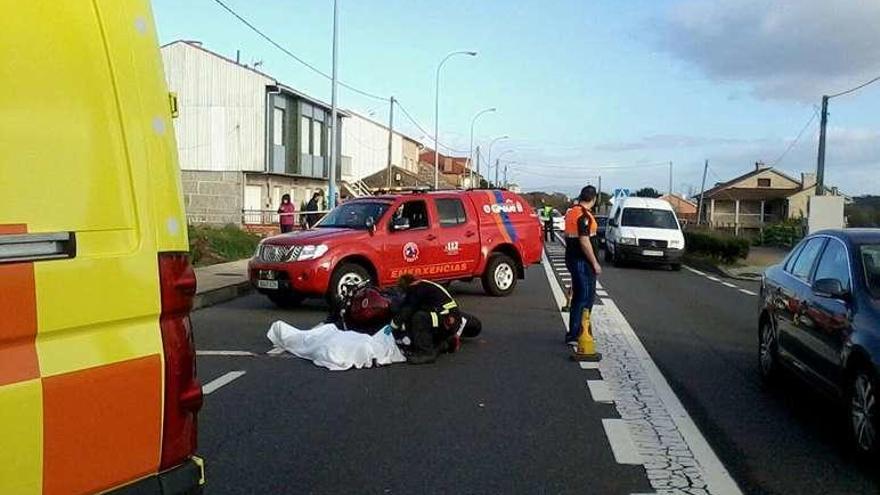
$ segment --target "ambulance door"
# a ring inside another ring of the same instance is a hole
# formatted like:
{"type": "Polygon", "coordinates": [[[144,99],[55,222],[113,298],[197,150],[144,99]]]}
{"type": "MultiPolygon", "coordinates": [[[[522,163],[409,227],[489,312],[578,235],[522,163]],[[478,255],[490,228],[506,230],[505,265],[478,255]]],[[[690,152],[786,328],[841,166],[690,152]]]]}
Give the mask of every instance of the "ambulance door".
{"type": "Polygon", "coordinates": [[[383,285],[393,284],[403,273],[411,273],[417,276],[427,276],[433,258],[437,257],[437,235],[431,228],[432,221],[427,201],[423,199],[414,199],[401,202],[392,213],[387,226],[388,230],[385,239],[381,266],[383,285]]]}
{"type": "Polygon", "coordinates": [[[450,195],[449,197],[434,197],[436,225],[434,229],[438,237],[441,278],[461,278],[473,273],[480,253],[480,242],[476,220],[473,211],[469,211],[468,204],[459,196],[450,195]]]}

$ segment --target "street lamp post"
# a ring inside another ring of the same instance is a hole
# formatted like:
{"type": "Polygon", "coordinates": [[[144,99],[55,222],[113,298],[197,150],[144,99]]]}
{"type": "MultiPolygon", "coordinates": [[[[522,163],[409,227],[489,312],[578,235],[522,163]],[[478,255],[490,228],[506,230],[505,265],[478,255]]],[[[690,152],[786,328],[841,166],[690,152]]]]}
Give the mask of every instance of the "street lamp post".
{"type": "Polygon", "coordinates": [[[506,139],[510,139],[508,135],[498,137],[494,138],[490,143],[488,147],[487,162],[487,177],[490,169],[492,165],[491,158],[491,154],[492,146],[498,141],[506,139]]]}
{"type": "Polygon", "coordinates": [[[495,176],[495,187],[498,187],[499,183],[499,175],[500,165],[499,167],[501,157],[509,153],[513,153],[515,150],[509,149],[500,153],[496,159],[495,176]]]}
{"type": "MultiPolygon", "coordinates": [[[[491,112],[495,112],[497,108],[491,107],[493,108],[488,108],[476,113],[472,119],[470,130],[470,137],[469,156],[466,165],[466,169],[470,170],[469,166],[473,163],[474,133],[474,126],[477,119],[480,115],[491,112]]],[[[473,187],[474,174],[472,170],[470,174],[471,178],[471,187],[473,187]]],[[[479,176],[479,170],[477,170],[477,176],[479,176]]]]}
{"type": "Polygon", "coordinates": [[[434,177],[434,188],[435,190],[439,189],[439,103],[440,81],[440,71],[447,60],[453,56],[458,55],[476,56],[478,52],[472,51],[456,51],[448,54],[440,63],[437,67],[435,85],[435,130],[434,135],[435,147],[434,166],[435,170],[434,177]]]}

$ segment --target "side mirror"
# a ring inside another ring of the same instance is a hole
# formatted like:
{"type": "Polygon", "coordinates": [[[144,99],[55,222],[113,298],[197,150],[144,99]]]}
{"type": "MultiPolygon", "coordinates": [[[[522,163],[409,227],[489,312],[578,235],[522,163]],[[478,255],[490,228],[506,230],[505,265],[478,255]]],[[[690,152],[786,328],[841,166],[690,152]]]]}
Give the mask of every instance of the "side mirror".
{"type": "Polygon", "coordinates": [[[823,278],[815,281],[812,286],[812,290],[815,295],[822,297],[845,300],[847,300],[849,294],[843,287],[839,280],[831,278],[823,278]]]}
{"type": "Polygon", "coordinates": [[[392,230],[397,231],[401,231],[410,229],[410,223],[408,218],[404,217],[398,217],[393,220],[392,225],[392,230]]]}
{"type": "Polygon", "coordinates": [[[373,234],[376,232],[376,227],[375,220],[372,216],[368,216],[365,221],[365,225],[370,233],[373,234]]]}

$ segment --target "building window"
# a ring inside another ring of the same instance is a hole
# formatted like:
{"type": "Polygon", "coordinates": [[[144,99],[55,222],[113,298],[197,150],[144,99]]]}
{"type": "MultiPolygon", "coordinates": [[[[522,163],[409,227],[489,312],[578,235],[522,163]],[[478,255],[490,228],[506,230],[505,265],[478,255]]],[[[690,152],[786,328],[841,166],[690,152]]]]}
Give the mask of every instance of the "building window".
{"type": "Polygon", "coordinates": [[[771,185],[771,179],[767,178],[759,178],[758,180],[757,178],[757,183],[758,187],[770,187],[771,185]]]}
{"type": "Polygon", "coordinates": [[[309,154],[311,147],[311,141],[310,137],[311,133],[311,119],[302,115],[301,120],[301,134],[300,138],[301,148],[301,154],[309,154]]]}
{"type": "Polygon", "coordinates": [[[273,113],[273,144],[277,146],[283,146],[284,128],[284,121],[285,113],[283,109],[275,107],[273,113]]]}
{"type": "Polygon", "coordinates": [[[322,156],[323,132],[323,124],[315,119],[312,123],[312,152],[311,154],[318,157],[322,156]]]}

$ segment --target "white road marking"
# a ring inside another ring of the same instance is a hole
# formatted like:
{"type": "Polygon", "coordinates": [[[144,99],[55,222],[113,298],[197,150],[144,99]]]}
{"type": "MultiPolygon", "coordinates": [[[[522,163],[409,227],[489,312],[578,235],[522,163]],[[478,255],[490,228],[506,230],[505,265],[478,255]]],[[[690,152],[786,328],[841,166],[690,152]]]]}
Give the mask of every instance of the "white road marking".
{"type": "Polygon", "coordinates": [[[644,460],[639,453],[631,436],[626,422],[622,419],[607,419],[602,419],[603,426],[614,456],[616,461],[620,464],[637,465],[644,464],[644,460]]]}
{"type": "Polygon", "coordinates": [[[612,403],[613,401],[611,393],[607,383],[602,380],[587,380],[587,384],[592,397],[595,402],[612,403]]]}
{"type": "Polygon", "coordinates": [[[246,374],[246,371],[231,371],[202,386],[203,395],[208,395],[246,374]]]}
{"type": "Polygon", "coordinates": [[[752,296],[757,296],[758,294],[752,291],[746,289],[740,288],[739,291],[745,294],[752,296]]]}
{"type": "Polygon", "coordinates": [[[579,362],[581,369],[599,369],[599,362],[579,362]]]}
{"type": "Polygon", "coordinates": [[[684,268],[687,270],[699,275],[705,276],[706,274],[703,272],[686,265],[684,265],[684,268]]]}
{"type": "Polygon", "coordinates": [[[286,351],[285,350],[279,347],[275,347],[266,352],[267,355],[278,355],[282,354],[286,351]]]}
{"type": "MultiPolygon", "coordinates": [[[[557,303],[557,308],[562,308],[566,303],[566,298],[562,288],[558,281],[557,281],[546,255],[546,253],[542,252],[542,266],[544,267],[547,278],[550,281],[551,291],[557,303]]],[[[567,332],[569,325],[569,312],[559,310],[564,323],[563,332],[567,332]]]]}
{"type": "Polygon", "coordinates": [[[241,351],[233,350],[229,351],[221,350],[197,350],[196,353],[197,356],[255,356],[256,354],[252,352],[246,351],[241,351]]]}
{"type": "Polygon", "coordinates": [[[602,284],[598,281],[596,283],[596,288],[599,289],[603,289],[603,288],[602,284]]]}
{"type": "Polygon", "coordinates": [[[724,286],[732,288],[738,288],[737,286],[731,283],[727,282],[721,282],[724,286]]]}
{"type": "Polygon", "coordinates": [[[608,294],[607,292],[603,290],[598,290],[597,288],[596,294],[600,296],[608,296],[608,294]]]}
{"type": "Polygon", "coordinates": [[[713,281],[717,282],[721,282],[721,280],[716,277],[708,275],[705,275],[706,278],[713,281]]]}
{"type": "Polygon", "coordinates": [[[603,309],[616,324],[614,330],[625,335],[644,372],[652,383],[659,398],[694,456],[702,471],[710,493],[716,493],[737,495],[742,493],[739,488],[683,406],[654,362],[636,334],[614,302],[605,298],[603,309]]]}

